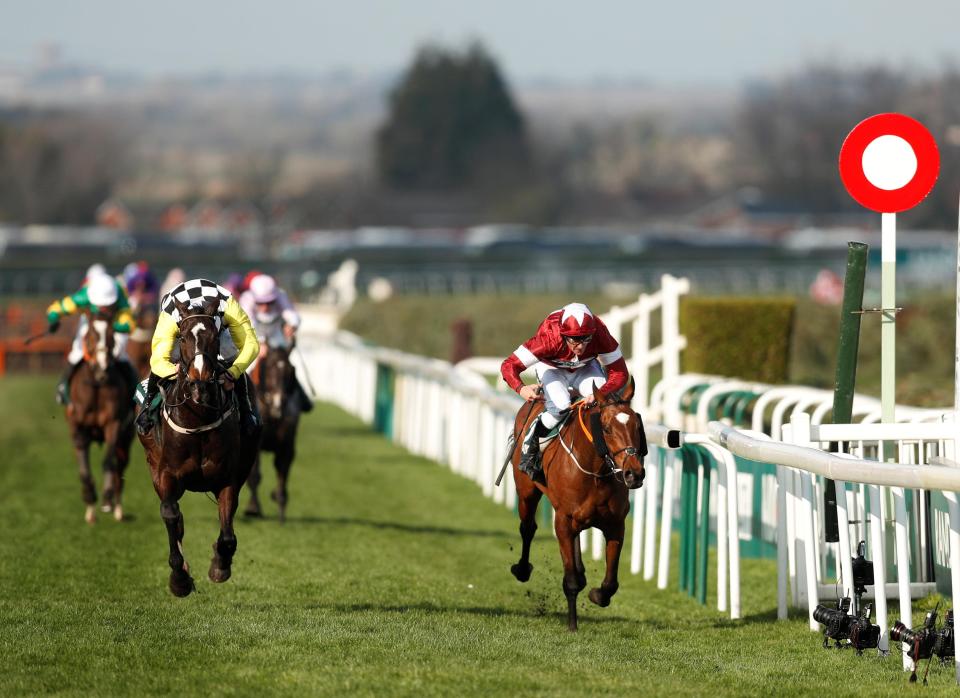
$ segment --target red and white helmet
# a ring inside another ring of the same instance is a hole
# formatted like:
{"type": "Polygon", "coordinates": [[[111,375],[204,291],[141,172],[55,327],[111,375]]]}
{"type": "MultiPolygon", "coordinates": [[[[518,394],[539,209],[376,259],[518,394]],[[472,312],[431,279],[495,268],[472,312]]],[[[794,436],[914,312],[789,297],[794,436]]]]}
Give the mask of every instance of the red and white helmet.
{"type": "Polygon", "coordinates": [[[278,288],[275,280],[272,276],[265,274],[260,274],[252,279],[249,285],[249,289],[253,298],[256,303],[270,303],[276,300],[278,295],[278,288]]]}
{"type": "Polygon", "coordinates": [[[570,303],[562,308],[562,312],[560,320],[560,334],[564,336],[579,336],[592,335],[596,329],[596,321],[593,315],[587,306],[581,303],[570,303]]]}

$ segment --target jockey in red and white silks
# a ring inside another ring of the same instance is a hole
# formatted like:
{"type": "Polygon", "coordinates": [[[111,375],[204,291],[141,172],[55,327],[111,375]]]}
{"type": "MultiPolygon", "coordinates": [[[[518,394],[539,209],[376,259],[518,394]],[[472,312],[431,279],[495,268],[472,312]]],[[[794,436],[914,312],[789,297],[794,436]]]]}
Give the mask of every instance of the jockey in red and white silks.
{"type": "Polygon", "coordinates": [[[593,401],[594,386],[602,396],[617,391],[627,383],[628,371],[618,343],[601,320],[582,303],[571,303],[547,316],[538,329],[536,335],[522,344],[502,363],[501,372],[506,383],[528,401],[536,400],[538,389],[542,386],[546,409],[532,425],[524,440],[524,453],[520,466],[528,474],[535,474],[539,469],[536,462],[539,451],[539,439],[562,420],[571,403],[569,390],[574,389],[589,403],[593,401]],[[540,385],[524,385],[520,377],[521,372],[532,365],[535,369],[540,385]]]}

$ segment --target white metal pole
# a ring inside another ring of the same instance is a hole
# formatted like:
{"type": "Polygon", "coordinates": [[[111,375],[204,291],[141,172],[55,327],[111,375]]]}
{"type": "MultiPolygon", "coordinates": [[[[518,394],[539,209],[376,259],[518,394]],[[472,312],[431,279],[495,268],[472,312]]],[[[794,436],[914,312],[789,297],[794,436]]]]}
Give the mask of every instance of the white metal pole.
{"type": "MultiPolygon", "coordinates": [[[[651,462],[647,469],[648,474],[646,478],[647,500],[646,510],[645,537],[643,549],[644,555],[644,566],[643,579],[648,580],[653,580],[655,565],[655,546],[656,518],[658,506],[659,473],[660,467],[657,463],[651,462]]],[[[660,451],[659,459],[662,463],[666,457],[663,450],[660,451]]]]}
{"type": "MultiPolygon", "coordinates": [[[[882,213],[881,258],[881,305],[882,309],[881,342],[881,422],[886,423],[895,423],[895,338],[896,317],[895,276],[896,250],[896,213],[882,213]]],[[[887,461],[888,455],[885,449],[882,460],[887,461]]]]}
{"type": "Polygon", "coordinates": [[[888,654],[889,648],[889,628],[887,618],[886,589],[886,573],[882,526],[883,516],[881,501],[881,488],[876,485],[867,485],[870,505],[869,522],[869,530],[871,541],[871,552],[873,560],[876,618],[881,632],[878,651],[882,656],[888,654]]]}
{"type": "Polygon", "coordinates": [[[666,589],[668,581],[670,550],[670,542],[672,522],[673,492],[674,482],[679,466],[679,452],[671,451],[669,455],[671,463],[664,465],[664,484],[662,502],[662,511],[660,535],[657,585],[659,589],[666,589]]]}

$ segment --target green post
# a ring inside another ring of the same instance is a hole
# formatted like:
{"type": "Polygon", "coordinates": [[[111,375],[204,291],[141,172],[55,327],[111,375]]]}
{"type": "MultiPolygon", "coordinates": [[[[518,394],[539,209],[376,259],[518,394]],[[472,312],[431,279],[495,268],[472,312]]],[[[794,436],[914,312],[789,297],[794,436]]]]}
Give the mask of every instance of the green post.
{"type": "MultiPolygon", "coordinates": [[[[841,312],[833,408],[833,424],[849,424],[852,418],[852,407],[855,389],[857,361],[862,316],[859,312],[862,308],[868,248],[868,244],[857,242],[848,242],[848,255],[844,283],[844,292],[841,312]]],[[[824,495],[825,515],[825,538],[827,542],[838,542],[839,536],[836,509],[836,488],[833,480],[826,478],[824,495]]]]}
{"type": "Polygon", "coordinates": [[[390,438],[393,434],[393,424],[395,373],[392,367],[385,364],[377,363],[377,371],[375,393],[374,426],[375,430],[390,438]]]}
{"type": "Polygon", "coordinates": [[[699,603],[706,605],[707,569],[709,546],[709,524],[710,484],[712,457],[704,450],[700,450],[700,459],[703,470],[701,493],[701,509],[699,518],[696,597],[699,603]]]}
{"type": "Polygon", "coordinates": [[[696,552],[696,515],[697,487],[697,456],[692,446],[684,446],[681,451],[682,463],[681,492],[681,520],[680,524],[681,538],[680,563],[680,589],[694,595],[694,568],[696,552]]]}

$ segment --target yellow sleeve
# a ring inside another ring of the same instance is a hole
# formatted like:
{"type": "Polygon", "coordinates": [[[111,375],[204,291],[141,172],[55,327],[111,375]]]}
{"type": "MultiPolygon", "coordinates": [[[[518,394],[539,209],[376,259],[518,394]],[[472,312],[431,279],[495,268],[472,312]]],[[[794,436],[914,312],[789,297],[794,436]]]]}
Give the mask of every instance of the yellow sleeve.
{"type": "Polygon", "coordinates": [[[259,342],[249,317],[232,295],[228,300],[224,314],[224,321],[239,352],[228,372],[234,380],[238,379],[246,370],[258,355],[259,351],[259,342]]]}
{"type": "Polygon", "coordinates": [[[150,360],[151,372],[162,378],[167,378],[176,374],[178,368],[169,360],[179,333],[177,324],[168,313],[162,312],[159,316],[151,344],[152,351],[150,360]]]}

